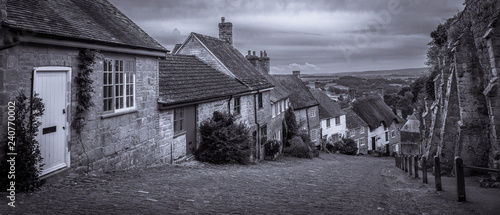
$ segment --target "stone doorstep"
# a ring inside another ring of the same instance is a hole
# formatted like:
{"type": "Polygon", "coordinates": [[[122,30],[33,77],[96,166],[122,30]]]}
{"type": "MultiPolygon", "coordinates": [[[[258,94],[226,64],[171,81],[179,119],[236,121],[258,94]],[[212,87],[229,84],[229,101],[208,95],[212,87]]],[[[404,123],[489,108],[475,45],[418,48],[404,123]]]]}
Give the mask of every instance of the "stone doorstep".
{"type": "Polygon", "coordinates": [[[43,180],[45,185],[48,184],[58,183],[65,179],[70,173],[71,172],[69,167],[65,167],[50,173],[39,178],[42,180],[43,180]]]}

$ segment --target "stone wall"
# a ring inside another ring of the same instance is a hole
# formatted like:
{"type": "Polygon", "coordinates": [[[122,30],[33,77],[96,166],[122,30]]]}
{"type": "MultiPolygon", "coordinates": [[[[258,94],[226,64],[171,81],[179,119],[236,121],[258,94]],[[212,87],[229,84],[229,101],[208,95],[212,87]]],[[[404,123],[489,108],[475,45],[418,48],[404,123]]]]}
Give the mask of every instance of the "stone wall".
{"type": "MultiPolygon", "coordinates": [[[[71,155],[71,166],[78,170],[87,170],[87,165],[90,169],[106,171],[131,168],[138,166],[148,166],[163,162],[165,157],[162,145],[157,141],[158,117],[157,105],[158,91],[158,60],[154,57],[145,57],[115,53],[101,52],[104,58],[134,59],[136,63],[136,110],[125,114],[106,117],[103,112],[102,91],[103,59],[98,59],[92,77],[94,84],[93,102],[95,106],[91,108],[86,116],[87,124],[81,132],[81,139],[72,129],[68,145],[71,155]]],[[[53,46],[26,44],[22,44],[12,48],[0,51],[0,110],[0,121],[4,129],[5,123],[7,101],[13,101],[19,89],[23,89],[28,93],[32,91],[31,82],[33,67],[42,66],[67,66],[72,67],[72,81],[79,71],[78,49],[53,46]]],[[[71,115],[74,115],[76,108],[76,86],[73,82],[71,92],[71,115]]],[[[0,135],[4,133],[2,128],[0,135]]]]}
{"type": "Polygon", "coordinates": [[[440,47],[439,54],[430,59],[437,62],[438,76],[434,79],[435,85],[435,100],[426,102],[423,106],[424,112],[421,119],[424,138],[424,155],[430,158],[435,155],[439,155],[443,164],[441,168],[451,172],[455,155],[463,158],[466,165],[498,168],[498,161],[500,157],[500,149],[498,136],[500,132],[498,126],[500,122],[496,119],[500,114],[500,104],[498,97],[497,68],[500,64],[500,26],[497,26],[500,8],[500,2],[491,0],[478,1],[472,0],[465,0],[466,8],[456,16],[445,23],[446,29],[446,44],[440,47]]]}

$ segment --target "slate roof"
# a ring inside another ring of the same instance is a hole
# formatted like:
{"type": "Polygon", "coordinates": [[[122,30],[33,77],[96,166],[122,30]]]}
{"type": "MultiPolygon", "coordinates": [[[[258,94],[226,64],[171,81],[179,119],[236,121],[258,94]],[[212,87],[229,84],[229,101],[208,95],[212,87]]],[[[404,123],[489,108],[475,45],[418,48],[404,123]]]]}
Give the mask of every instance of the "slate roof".
{"type": "Polygon", "coordinates": [[[318,89],[310,89],[310,91],[314,97],[319,103],[319,113],[320,119],[325,119],[334,118],[346,114],[340,107],[338,104],[328,97],[325,93],[318,89]]]}
{"type": "Polygon", "coordinates": [[[196,57],[189,55],[167,55],[166,59],[159,62],[159,86],[161,103],[169,105],[198,101],[232,95],[249,91],[247,87],[236,80],[216,70],[196,57]]]}
{"type": "Polygon", "coordinates": [[[346,127],[349,129],[354,129],[356,128],[368,126],[368,124],[361,119],[352,108],[353,107],[350,107],[342,110],[346,112],[346,127]]]}
{"type": "Polygon", "coordinates": [[[294,109],[297,110],[314,106],[319,104],[307,87],[301,80],[301,79],[293,75],[272,75],[277,81],[281,83],[282,86],[290,93],[289,98],[291,104],[294,109]]]}
{"type": "Polygon", "coordinates": [[[281,100],[286,99],[290,94],[282,84],[278,81],[271,75],[264,71],[265,70],[258,70],[274,87],[270,92],[270,100],[273,102],[277,102],[281,100]]]}
{"type": "Polygon", "coordinates": [[[91,41],[97,43],[112,44],[131,47],[162,51],[168,51],[114,6],[106,0],[7,0],[7,19],[1,24],[12,29],[29,32],[38,36],[54,36],[60,38],[69,38],[75,40],[91,41]]]}
{"type": "Polygon", "coordinates": [[[238,79],[252,90],[256,90],[269,88],[273,87],[273,86],[239,51],[232,46],[228,44],[224,41],[217,38],[195,33],[192,33],[192,35],[199,39],[229,70],[238,79]]]}
{"type": "Polygon", "coordinates": [[[368,124],[371,129],[374,129],[380,126],[380,123],[383,122],[387,126],[391,125],[394,120],[398,123],[403,120],[396,116],[383,100],[380,96],[368,96],[366,97],[358,98],[354,101],[352,105],[354,110],[358,115],[364,121],[368,124]]]}

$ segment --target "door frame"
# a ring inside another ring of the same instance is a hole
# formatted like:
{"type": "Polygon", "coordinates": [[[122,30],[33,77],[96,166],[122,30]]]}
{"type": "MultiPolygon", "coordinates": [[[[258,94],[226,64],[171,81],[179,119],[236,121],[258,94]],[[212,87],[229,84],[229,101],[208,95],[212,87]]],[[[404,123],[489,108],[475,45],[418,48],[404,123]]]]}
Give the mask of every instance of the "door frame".
{"type": "MultiPolygon", "coordinates": [[[[62,168],[71,168],[70,161],[70,152],[68,143],[71,139],[70,133],[71,127],[70,128],[71,112],[71,90],[72,82],[71,84],[72,78],[72,67],[58,66],[41,66],[39,67],[33,67],[31,97],[33,97],[37,86],[37,80],[36,80],[38,72],[66,72],[66,90],[65,97],[66,115],[64,135],[65,137],[64,143],[65,161],[66,166],[62,168]]],[[[49,171],[42,171],[41,176],[47,175],[61,169],[61,168],[57,168],[49,171]]]]}

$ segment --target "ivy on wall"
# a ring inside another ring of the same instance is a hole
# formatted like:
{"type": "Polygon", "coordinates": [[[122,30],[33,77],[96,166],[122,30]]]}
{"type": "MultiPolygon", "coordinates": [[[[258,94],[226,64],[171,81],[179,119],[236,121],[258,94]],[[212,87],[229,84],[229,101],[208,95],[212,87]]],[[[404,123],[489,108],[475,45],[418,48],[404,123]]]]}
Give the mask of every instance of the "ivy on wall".
{"type": "Polygon", "coordinates": [[[75,115],[73,118],[72,127],[77,133],[79,138],[79,142],[83,149],[83,151],[87,158],[87,171],[91,170],[90,169],[90,161],[87,153],[86,152],[85,146],[82,142],[81,132],[86,124],[86,117],[87,112],[94,104],[92,101],[93,85],[93,81],[91,77],[93,71],[93,67],[95,64],[97,59],[101,58],[101,54],[97,50],[84,49],[79,52],[80,70],[75,79],[77,90],[76,95],[77,103],[75,115]]]}
{"type": "Polygon", "coordinates": [[[84,49],[79,52],[80,67],[80,71],[75,78],[75,82],[77,87],[76,97],[77,103],[75,115],[73,118],[72,126],[76,131],[79,134],[85,125],[86,125],[85,116],[87,112],[94,104],[92,101],[93,85],[93,81],[91,77],[93,71],[93,67],[95,63],[97,58],[100,57],[100,53],[96,50],[84,49]]]}

